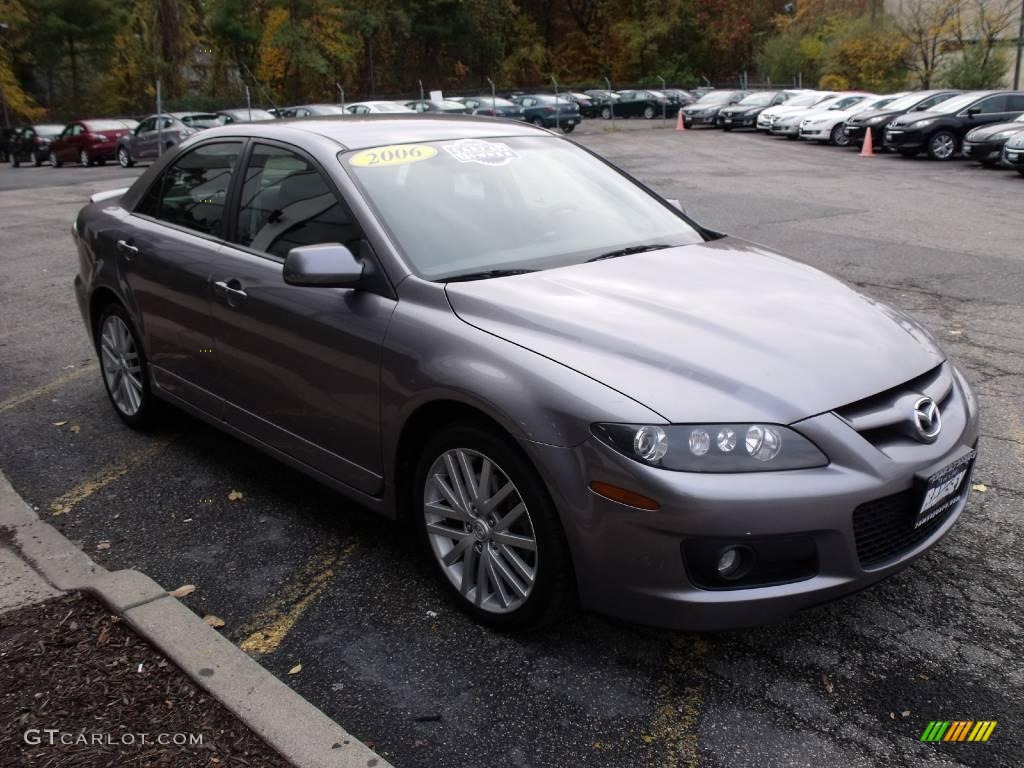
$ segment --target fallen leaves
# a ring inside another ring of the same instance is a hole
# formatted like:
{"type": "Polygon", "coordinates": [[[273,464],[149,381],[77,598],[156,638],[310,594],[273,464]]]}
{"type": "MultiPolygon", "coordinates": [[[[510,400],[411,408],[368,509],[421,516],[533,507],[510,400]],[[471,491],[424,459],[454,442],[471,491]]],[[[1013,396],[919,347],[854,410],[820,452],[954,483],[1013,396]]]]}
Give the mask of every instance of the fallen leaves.
{"type": "Polygon", "coordinates": [[[107,540],[103,540],[98,542],[96,546],[96,550],[108,550],[111,546],[111,542],[107,540]]]}
{"type": "Polygon", "coordinates": [[[288,672],[289,675],[296,675],[302,671],[302,664],[297,664],[291,668],[288,672]]]}
{"type": "Polygon", "coordinates": [[[225,621],[216,615],[208,614],[203,619],[204,623],[213,628],[221,628],[225,626],[225,621]]]}
{"type": "Polygon", "coordinates": [[[982,483],[978,483],[973,485],[972,484],[972,489],[977,492],[981,493],[985,493],[988,491],[988,487],[982,483]]]}
{"type": "Polygon", "coordinates": [[[81,427],[79,425],[75,424],[69,428],[69,431],[76,434],[80,432],[81,431],[81,427]]]}
{"type": "Polygon", "coordinates": [[[823,673],[821,676],[821,685],[826,694],[831,695],[834,693],[834,686],[828,675],[823,673]]]}
{"type": "Polygon", "coordinates": [[[232,502],[242,500],[245,498],[243,492],[236,490],[232,490],[228,495],[228,500],[232,502]]]}
{"type": "Polygon", "coordinates": [[[68,422],[66,420],[62,421],[54,422],[53,425],[59,427],[66,425],[68,422]]]}
{"type": "Polygon", "coordinates": [[[192,584],[185,584],[172,591],[168,594],[179,599],[187,596],[191,594],[196,590],[196,586],[192,584]]]}

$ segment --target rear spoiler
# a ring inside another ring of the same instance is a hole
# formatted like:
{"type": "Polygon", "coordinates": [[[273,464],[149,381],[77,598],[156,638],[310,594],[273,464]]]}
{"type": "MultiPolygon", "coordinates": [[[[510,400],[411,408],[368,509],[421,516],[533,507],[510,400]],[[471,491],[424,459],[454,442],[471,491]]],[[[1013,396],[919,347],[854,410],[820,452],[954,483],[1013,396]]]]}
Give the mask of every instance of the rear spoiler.
{"type": "Polygon", "coordinates": [[[128,187],[101,192],[91,195],[89,199],[90,203],[96,203],[118,198],[125,194],[129,189],[128,187]]]}

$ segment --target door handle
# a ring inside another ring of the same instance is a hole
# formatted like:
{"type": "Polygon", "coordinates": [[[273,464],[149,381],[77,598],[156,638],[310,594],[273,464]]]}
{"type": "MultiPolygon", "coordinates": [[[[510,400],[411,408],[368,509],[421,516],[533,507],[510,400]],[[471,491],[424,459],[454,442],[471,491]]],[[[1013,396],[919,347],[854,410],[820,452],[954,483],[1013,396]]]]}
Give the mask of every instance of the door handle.
{"type": "Polygon", "coordinates": [[[239,281],[235,280],[231,280],[229,281],[218,281],[214,283],[216,288],[226,293],[228,297],[247,298],[247,293],[241,289],[239,281]]]}
{"type": "Polygon", "coordinates": [[[131,244],[124,240],[118,240],[116,244],[118,249],[125,257],[126,261],[130,261],[140,253],[139,248],[131,244]]]}

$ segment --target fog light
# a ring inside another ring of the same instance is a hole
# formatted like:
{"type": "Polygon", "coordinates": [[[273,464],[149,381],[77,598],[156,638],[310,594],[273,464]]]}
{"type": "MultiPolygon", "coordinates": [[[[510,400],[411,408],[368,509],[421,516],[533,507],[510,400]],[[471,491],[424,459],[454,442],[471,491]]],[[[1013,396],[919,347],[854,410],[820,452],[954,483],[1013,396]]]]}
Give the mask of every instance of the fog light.
{"type": "Polygon", "coordinates": [[[753,553],[749,548],[742,546],[733,546],[723,549],[719,554],[716,566],[717,573],[720,578],[728,580],[740,579],[748,573],[753,563],[753,553]]]}

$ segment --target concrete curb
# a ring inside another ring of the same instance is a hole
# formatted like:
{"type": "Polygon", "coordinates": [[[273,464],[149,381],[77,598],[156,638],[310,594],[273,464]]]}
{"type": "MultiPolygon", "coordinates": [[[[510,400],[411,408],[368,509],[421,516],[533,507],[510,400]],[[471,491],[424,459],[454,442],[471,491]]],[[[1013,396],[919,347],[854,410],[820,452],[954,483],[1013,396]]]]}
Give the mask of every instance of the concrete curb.
{"type": "Polygon", "coordinates": [[[149,577],[135,570],[106,571],[34,512],[14,491],[4,474],[0,471],[0,527],[11,531],[15,551],[54,587],[66,591],[83,591],[95,596],[203,688],[297,768],[391,768],[390,764],[209,626],[149,577]]]}

